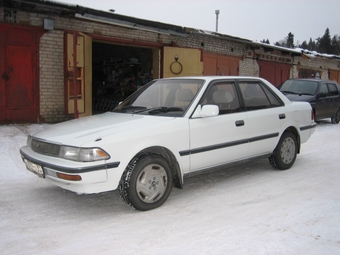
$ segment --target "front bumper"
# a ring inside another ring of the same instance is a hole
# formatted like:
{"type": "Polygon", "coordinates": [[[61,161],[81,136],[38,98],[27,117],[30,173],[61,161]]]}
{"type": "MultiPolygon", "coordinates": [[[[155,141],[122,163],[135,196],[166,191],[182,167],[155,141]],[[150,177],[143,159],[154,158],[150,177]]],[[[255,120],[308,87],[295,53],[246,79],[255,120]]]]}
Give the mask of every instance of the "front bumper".
{"type": "Polygon", "coordinates": [[[27,169],[50,182],[62,188],[79,193],[97,193],[116,189],[120,180],[121,171],[115,171],[119,166],[121,162],[109,162],[111,163],[101,161],[91,162],[77,162],[39,154],[35,152],[28,147],[26,145],[20,149],[21,156],[26,165],[27,169]]]}

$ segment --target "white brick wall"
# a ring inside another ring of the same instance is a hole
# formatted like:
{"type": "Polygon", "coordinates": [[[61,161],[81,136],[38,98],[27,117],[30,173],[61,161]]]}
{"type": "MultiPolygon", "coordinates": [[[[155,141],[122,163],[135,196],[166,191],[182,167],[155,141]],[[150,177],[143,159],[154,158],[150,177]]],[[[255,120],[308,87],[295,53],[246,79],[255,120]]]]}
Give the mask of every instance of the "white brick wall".
{"type": "Polygon", "coordinates": [[[43,35],[40,41],[40,48],[39,52],[40,58],[40,114],[47,122],[59,122],[68,118],[64,113],[64,58],[63,45],[64,35],[63,31],[54,30],[48,32],[43,35]]]}
{"type": "MultiPolygon", "coordinates": [[[[180,47],[187,47],[198,48],[210,53],[239,57],[241,58],[239,65],[239,74],[246,76],[259,76],[259,68],[256,58],[282,63],[291,64],[292,68],[290,74],[291,77],[298,77],[298,72],[300,68],[317,70],[321,72],[322,78],[328,79],[328,69],[340,70],[339,64],[339,60],[331,59],[333,60],[319,58],[307,59],[300,57],[294,57],[287,54],[282,55],[280,51],[265,52],[263,48],[249,49],[247,45],[229,40],[220,38],[210,35],[201,34],[196,32],[188,35],[188,37],[183,37],[161,34],[121,27],[78,19],[72,19],[67,17],[53,16],[45,14],[37,14],[18,11],[14,17],[4,22],[43,27],[44,18],[54,19],[55,29],[47,32],[41,37],[39,53],[40,57],[40,78],[39,82],[40,88],[40,115],[48,122],[59,122],[73,117],[73,115],[64,115],[64,30],[75,30],[89,34],[110,38],[155,43],[161,43],[167,45],[174,43],[180,47]]],[[[4,9],[0,6],[0,19],[4,21],[4,9]]]]}

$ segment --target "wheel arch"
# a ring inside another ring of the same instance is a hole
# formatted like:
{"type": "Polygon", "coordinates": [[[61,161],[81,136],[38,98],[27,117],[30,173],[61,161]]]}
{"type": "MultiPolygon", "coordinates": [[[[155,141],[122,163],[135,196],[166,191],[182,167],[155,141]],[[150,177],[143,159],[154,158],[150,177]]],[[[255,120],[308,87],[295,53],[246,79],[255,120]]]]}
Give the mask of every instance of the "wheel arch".
{"type": "Polygon", "coordinates": [[[299,155],[301,146],[301,141],[299,132],[296,128],[296,127],[291,126],[287,128],[286,128],[284,132],[283,133],[287,131],[288,131],[294,134],[296,138],[297,142],[297,152],[299,155]]]}
{"type": "Polygon", "coordinates": [[[150,154],[155,154],[159,155],[168,161],[169,164],[172,170],[173,180],[173,185],[177,188],[183,189],[183,178],[182,176],[180,167],[176,158],[174,154],[168,149],[164,147],[160,146],[153,146],[144,149],[136,154],[133,158],[137,157],[141,155],[150,154]]]}

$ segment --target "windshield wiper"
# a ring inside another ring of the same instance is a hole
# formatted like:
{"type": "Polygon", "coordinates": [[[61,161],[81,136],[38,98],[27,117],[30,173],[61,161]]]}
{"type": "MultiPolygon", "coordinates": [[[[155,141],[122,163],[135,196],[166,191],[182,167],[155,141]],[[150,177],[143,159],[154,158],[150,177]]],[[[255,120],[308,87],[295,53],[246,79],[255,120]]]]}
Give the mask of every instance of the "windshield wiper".
{"type": "Polygon", "coordinates": [[[290,91],[281,91],[282,93],[287,94],[297,94],[297,93],[290,91]]]}
{"type": "Polygon", "coordinates": [[[125,106],[119,109],[113,110],[115,112],[127,112],[127,110],[132,110],[133,114],[134,113],[139,110],[143,110],[142,111],[147,109],[147,107],[143,106],[135,106],[129,105],[131,106],[125,106]]]}
{"type": "Polygon", "coordinates": [[[299,95],[307,95],[312,96],[314,94],[308,93],[299,93],[299,95]]]}
{"type": "Polygon", "coordinates": [[[164,113],[168,112],[177,111],[183,111],[183,109],[179,107],[153,107],[155,108],[144,109],[139,111],[133,112],[137,114],[138,113],[146,112],[146,111],[150,114],[164,113]]]}

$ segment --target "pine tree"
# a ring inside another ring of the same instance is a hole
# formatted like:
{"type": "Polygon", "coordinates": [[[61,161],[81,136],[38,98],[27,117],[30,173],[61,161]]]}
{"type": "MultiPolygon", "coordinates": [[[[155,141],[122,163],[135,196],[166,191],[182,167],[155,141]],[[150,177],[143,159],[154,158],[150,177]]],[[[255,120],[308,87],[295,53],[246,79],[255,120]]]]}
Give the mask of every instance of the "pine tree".
{"type": "Polygon", "coordinates": [[[308,50],[308,45],[306,41],[302,41],[304,42],[300,45],[299,46],[300,48],[308,50]]]}
{"type": "Polygon", "coordinates": [[[329,29],[327,28],[323,37],[321,37],[317,38],[317,42],[318,50],[320,53],[327,53],[332,54],[333,50],[331,42],[331,38],[330,36],[329,29]]]}
{"type": "Polygon", "coordinates": [[[332,53],[336,55],[340,55],[340,40],[339,36],[333,36],[332,42],[331,43],[333,50],[333,52],[332,53]]]}
{"type": "Polygon", "coordinates": [[[308,45],[308,50],[313,51],[317,51],[318,50],[317,47],[316,42],[311,39],[313,38],[310,38],[308,45]]]}
{"type": "Polygon", "coordinates": [[[291,48],[295,48],[294,41],[294,33],[293,35],[290,31],[287,37],[286,47],[291,48]]]}

